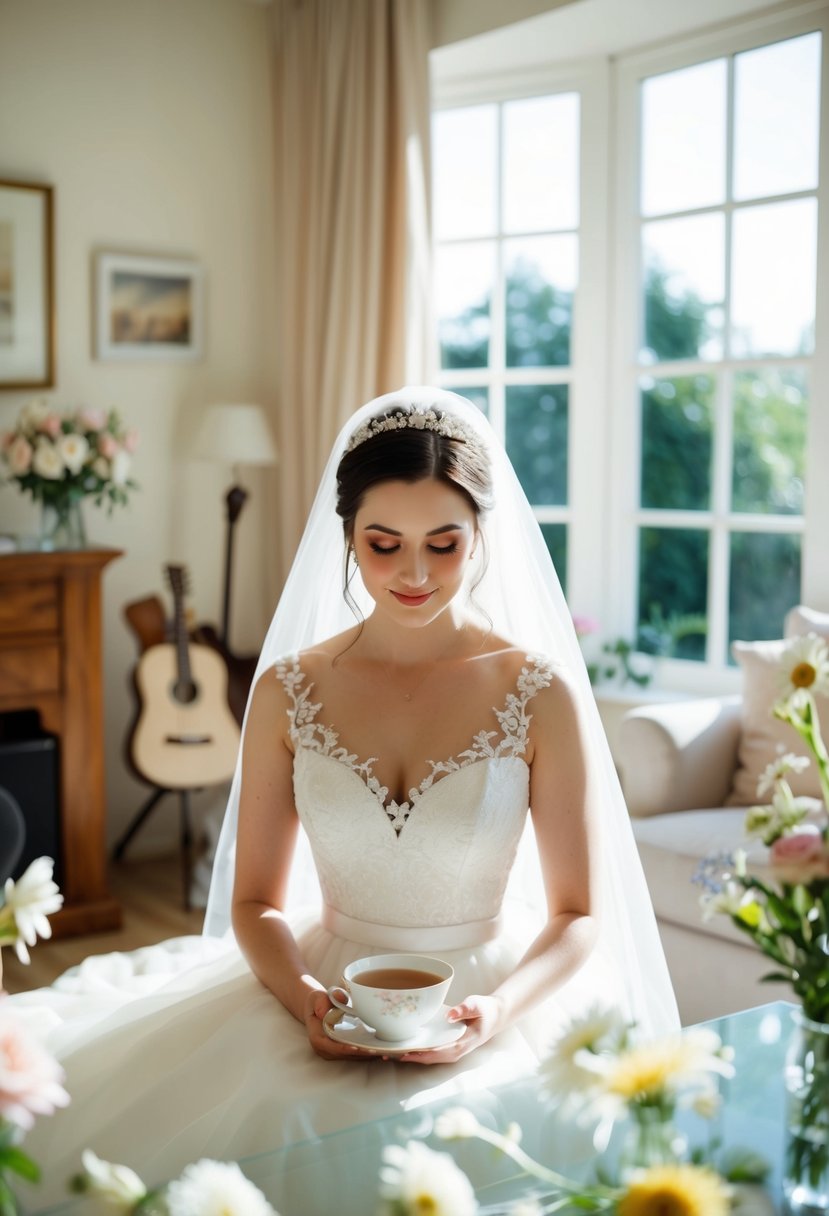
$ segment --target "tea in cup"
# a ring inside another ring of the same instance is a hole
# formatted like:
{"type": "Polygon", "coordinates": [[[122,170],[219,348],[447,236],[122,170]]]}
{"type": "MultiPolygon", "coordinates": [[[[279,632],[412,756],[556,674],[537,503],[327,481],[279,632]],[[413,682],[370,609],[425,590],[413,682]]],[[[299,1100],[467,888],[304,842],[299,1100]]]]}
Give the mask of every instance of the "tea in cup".
{"type": "Polygon", "coordinates": [[[390,1042],[400,1042],[413,1037],[441,1008],[454,974],[452,965],[433,957],[409,954],[387,954],[359,959],[346,966],[343,972],[343,984],[328,989],[329,1000],[339,1008],[360,1018],[363,1023],[376,1032],[377,1038],[390,1042]],[[344,1003],[339,994],[345,988],[350,1000],[344,1003]]]}

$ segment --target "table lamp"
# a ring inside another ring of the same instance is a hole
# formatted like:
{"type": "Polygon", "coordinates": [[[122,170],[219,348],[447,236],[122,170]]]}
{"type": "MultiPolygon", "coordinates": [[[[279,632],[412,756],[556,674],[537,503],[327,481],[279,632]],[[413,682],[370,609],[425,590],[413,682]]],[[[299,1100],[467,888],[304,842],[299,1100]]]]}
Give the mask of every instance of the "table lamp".
{"type": "Polygon", "coordinates": [[[214,461],[233,465],[233,482],[226,495],[227,525],[221,641],[226,648],[229,644],[229,630],[234,528],[249,494],[239,483],[239,465],[264,466],[277,464],[278,454],[263,408],[254,404],[215,404],[208,407],[197,432],[194,447],[194,455],[199,459],[214,461]]]}

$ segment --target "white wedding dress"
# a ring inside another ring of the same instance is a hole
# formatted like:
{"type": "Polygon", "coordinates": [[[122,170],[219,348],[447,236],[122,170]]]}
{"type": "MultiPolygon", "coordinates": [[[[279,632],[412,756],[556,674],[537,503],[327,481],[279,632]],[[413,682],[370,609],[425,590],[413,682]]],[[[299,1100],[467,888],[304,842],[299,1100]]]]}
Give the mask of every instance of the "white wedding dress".
{"type": "MultiPolygon", "coordinates": [[[[65,1179],[78,1169],[83,1148],[135,1168],[147,1184],[161,1183],[200,1157],[236,1159],[380,1117],[452,1093],[490,1085],[534,1068],[556,1021],[615,989],[607,961],[594,955],[571,982],[525,1021],[453,1065],[425,1066],[384,1060],[324,1062],[308,1046],[305,1030],[251,973],[232,939],[186,938],[132,953],[93,957],[48,988],[10,999],[44,1032],[47,1044],[64,1063],[71,1106],[38,1122],[25,1147],[45,1171],[42,1184],[25,1194],[26,1207],[33,1212],[65,1198],[65,1179]]],[[[531,939],[505,892],[528,815],[529,770],[524,758],[533,695],[556,677],[552,663],[529,657],[516,683],[460,756],[434,762],[430,774],[402,806],[392,802],[372,771],[372,760],[346,754],[295,658],[276,665],[293,704],[294,784],[297,809],[312,849],[323,897],[323,914],[299,936],[310,971],[326,986],[339,982],[344,965],[358,956],[400,950],[439,955],[456,968],[449,1003],[473,993],[489,993],[515,966],[531,939]]]]}

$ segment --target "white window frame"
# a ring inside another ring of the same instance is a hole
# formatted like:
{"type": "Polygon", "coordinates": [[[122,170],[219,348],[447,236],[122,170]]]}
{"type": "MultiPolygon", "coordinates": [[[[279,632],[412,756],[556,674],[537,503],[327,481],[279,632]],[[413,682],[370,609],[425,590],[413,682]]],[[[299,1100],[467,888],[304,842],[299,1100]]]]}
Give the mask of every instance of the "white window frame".
{"type": "MultiPolygon", "coordinates": [[[[679,364],[683,374],[713,373],[721,377],[715,405],[715,426],[721,429],[720,453],[730,432],[730,406],[722,389],[732,367],[809,365],[809,399],[806,492],[802,529],[796,521],[745,515],[746,530],[798,532],[802,535],[801,599],[816,608],[829,608],[829,543],[820,521],[829,521],[829,481],[826,475],[829,441],[829,206],[826,180],[829,162],[829,7],[823,0],[807,3],[733,23],[730,27],[618,58],[613,87],[618,118],[614,139],[616,160],[615,240],[616,270],[613,293],[615,325],[611,329],[613,394],[609,406],[613,450],[617,456],[610,468],[609,501],[617,506],[607,518],[611,537],[609,578],[616,591],[617,631],[631,636],[635,628],[639,530],[644,524],[670,521],[692,527],[712,528],[709,577],[709,603],[727,593],[729,523],[734,532],[734,516],[717,517],[713,510],[696,512],[650,512],[640,508],[640,378],[644,370],[637,361],[641,330],[641,289],[639,195],[640,161],[640,87],[642,79],[818,30],[823,34],[820,164],[822,169],[818,193],[818,247],[815,354],[803,361],[774,359],[732,360],[679,364]]],[[[671,660],[660,661],[660,683],[691,692],[737,687],[737,674],[724,660],[705,663],[671,660]]],[[[712,613],[711,653],[725,656],[727,617],[712,613]]],[[[730,487],[722,487],[730,472],[727,461],[719,460],[712,471],[712,494],[721,501],[730,499],[730,487]]]]}
{"type": "MultiPolygon", "coordinates": [[[[567,92],[580,94],[580,172],[579,279],[574,305],[570,378],[568,506],[549,515],[568,524],[568,602],[572,612],[599,618],[602,640],[635,636],[638,556],[639,436],[638,348],[640,328],[635,303],[639,298],[638,158],[639,82],[642,78],[819,29],[824,40],[821,92],[821,189],[818,194],[818,257],[815,354],[810,359],[810,400],[802,563],[802,602],[829,612],[829,210],[829,3],[825,0],[805,1],[632,53],[500,73],[469,74],[435,84],[432,101],[435,110],[567,92]]],[[[725,692],[739,688],[739,672],[724,665],[663,659],[657,663],[655,685],[689,694],[725,692]]],[[[494,422],[498,425],[504,383],[530,382],[537,369],[511,369],[502,377],[486,376],[494,392],[494,422]]],[[[474,371],[440,372],[440,382],[448,387],[471,382],[474,371]]],[[[694,523],[706,522],[705,513],[694,514],[694,523]]],[[[544,508],[536,510],[540,519],[549,518],[544,508]]]]}
{"type": "MultiPolygon", "coordinates": [[[[552,65],[546,69],[474,76],[443,83],[433,94],[433,110],[576,92],[580,97],[579,173],[579,267],[571,330],[571,362],[568,368],[509,368],[476,377],[474,369],[440,371],[439,380],[447,388],[475,381],[490,385],[490,418],[503,436],[505,390],[506,385],[569,382],[568,431],[569,440],[567,506],[534,508],[540,522],[564,522],[568,529],[568,602],[574,614],[594,614],[603,597],[603,575],[608,559],[603,497],[598,487],[606,483],[608,450],[603,442],[596,452],[596,436],[605,434],[604,398],[607,372],[607,201],[609,190],[610,71],[606,60],[592,60],[566,66],[552,65]],[[595,464],[595,477],[585,478],[574,471],[595,464]],[[575,553],[592,553],[591,561],[575,560],[575,553]]],[[[492,314],[492,340],[503,348],[503,304],[497,291],[492,314]]]]}

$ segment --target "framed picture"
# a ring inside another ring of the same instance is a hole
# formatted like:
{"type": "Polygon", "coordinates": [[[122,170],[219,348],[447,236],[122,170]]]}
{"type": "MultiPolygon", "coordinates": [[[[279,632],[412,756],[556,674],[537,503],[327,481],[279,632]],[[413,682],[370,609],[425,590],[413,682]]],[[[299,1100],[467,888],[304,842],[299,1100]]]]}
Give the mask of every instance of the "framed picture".
{"type": "Polygon", "coordinates": [[[0,180],[0,389],[16,389],[53,386],[55,382],[55,337],[53,271],[53,188],[48,186],[0,180]]]}
{"type": "Polygon", "coordinates": [[[96,261],[96,355],[101,360],[193,361],[201,357],[203,344],[203,275],[200,265],[185,259],[167,259],[112,253],[98,253],[96,261]]]}

